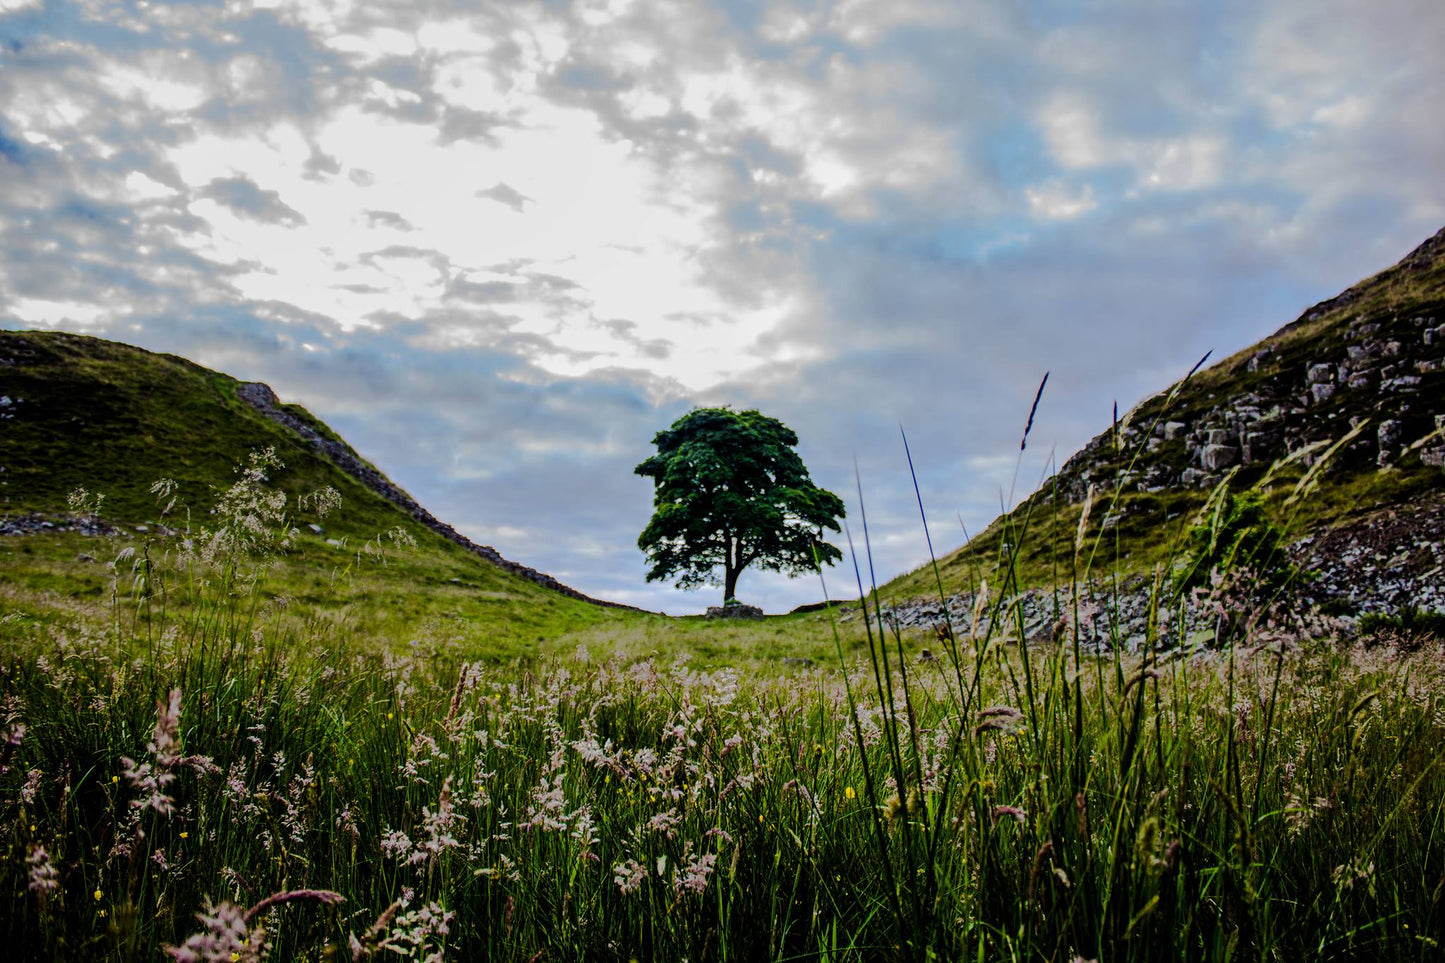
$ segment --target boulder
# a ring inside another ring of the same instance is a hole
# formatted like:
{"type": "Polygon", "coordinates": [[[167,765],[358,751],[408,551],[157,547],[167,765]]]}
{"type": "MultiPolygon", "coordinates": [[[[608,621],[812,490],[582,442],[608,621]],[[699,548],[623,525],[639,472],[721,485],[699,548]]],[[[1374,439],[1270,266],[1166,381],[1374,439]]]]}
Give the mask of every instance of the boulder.
{"type": "Polygon", "coordinates": [[[1382,466],[1392,461],[1401,442],[1403,434],[1401,423],[1397,420],[1392,419],[1383,422],[1379,425],[1376,432],[1378,449],[1377,462],[1382,466]]]}
{"type": "Polygon", "coordinates": [[[1217,471],[1235,464],[1239,460],[1240,450],[1236,447],[1219,444],[1210,444],[1205,446],[1201,454],[1201,465],[1207,471],[1217,471]]]}

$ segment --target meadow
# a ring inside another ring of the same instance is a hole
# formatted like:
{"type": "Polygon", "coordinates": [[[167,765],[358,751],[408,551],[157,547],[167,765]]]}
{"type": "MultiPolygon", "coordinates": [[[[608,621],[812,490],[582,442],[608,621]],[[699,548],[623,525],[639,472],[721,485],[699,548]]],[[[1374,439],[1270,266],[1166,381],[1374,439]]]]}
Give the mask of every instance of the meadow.
{"type": "MultiPolygon", "coordinates": [[[[1328,624],[1248,605],[1226,572],[1207,593],[1218,607],[1218,630],[1209,644],[1082,647],[1074,627],[1090,608],[1110,605],[1108,579],[1074,578],[1057,592],[1058,619],[1048,640],[1022,645],[1006,591],[982,595],[973,620],[923,637],[896,630],[873,609],[867,619],[820,612],[747,627],[632,615],[558,630],[533,649],[503,646],[499,655],[445,626],[312,617],[309,602],[275,590],[296,543],[295,503],[255,470],[240,477],[196,532],[107,539],[109,584],[92,606],[60,617],[13,604],[0,619],[0,869],[9,899],[0,929],[10,959],[351,960],[1266,960],[1439,959],[1444,935],[1445,650],[1435,637],[1339,638],[1328,624]]],[[[406,550],[356,554],[357,578],[386,580],[369,570],[406,550]]],[[[1155,627],[1173,617],[1163,588],[1155,627]]]]}

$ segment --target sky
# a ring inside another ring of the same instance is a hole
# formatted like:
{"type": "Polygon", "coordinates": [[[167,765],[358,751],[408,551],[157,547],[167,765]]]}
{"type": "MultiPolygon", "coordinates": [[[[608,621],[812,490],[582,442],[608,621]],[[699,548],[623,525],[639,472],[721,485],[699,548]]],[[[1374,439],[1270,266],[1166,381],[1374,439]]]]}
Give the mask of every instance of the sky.
{"type": "MultiPolygon", "coordinates": [[[[675,614],[718,603],[722,591],[648,583],[637,538],[652,512],[651,482],[632,473],[659,432],[696,405],[758,409],[795,429],[814,481],[844,497],[854,541],[862,542],[860,485],[875,571],[881,581],[927,562],[928,549],[902,440],[905,431],[932,540],[943,553],[1028,493],[1121,411],[1179,378],[1207,351],[1227,357],[1404,254],[1445,224],[1445,5],[1436,0],[1218,2],[961,0],[464,2],[156,2],[0,0],[0,327],[79,331],[185,356],[307,406],[444,522],[589,594],[675,614]],[[1051,373],[1025,453],[1018,440],[1043,373],[1051,373]]],[[[745,571],[737,594],[774,612],[822,598],[820,579],[745,571]]],[[[828,570],[828,595],[854,593],[852,566],[828,570]]]]}

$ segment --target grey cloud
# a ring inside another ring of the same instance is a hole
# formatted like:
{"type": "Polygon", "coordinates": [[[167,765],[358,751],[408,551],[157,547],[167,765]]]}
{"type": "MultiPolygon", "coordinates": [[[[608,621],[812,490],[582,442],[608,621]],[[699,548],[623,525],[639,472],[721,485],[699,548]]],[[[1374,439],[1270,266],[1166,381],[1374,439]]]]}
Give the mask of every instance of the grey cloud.
{"type": "Polygon", "coordinates": [[[634,333],[637,326],[635,322],[619,319],[599,322],[601,326],[609,331],[620,340],[633,346],[646,357],[662,360],[671,356],[673,345],[671,341],[662,338],[644,339],[634,333]]]}
{"type": "Polygon", "coordinates": [[[283,202],[278,192],[261,188],[243,175],[230,178],[213,180],[197,192],[200,197],[209,198],[230,208],[236,213],[257,221],[291,227],[296,227],[306,223],[304,216],[283,202]]]}
{"type": "Polygon", "coordinates": [[[481,305],[532,303],[546,306],[549,316],[560,319],[590,313],[590,305],[584,290],[571,280],[547,273],[527,270],[523,264],[494,269],[509,279],[475,282],[456,276],[447,282],[445,293],[446,300],[481,305]]]}
{"type": "Polygon", "coordinates": [[[369,227],[391,227],[399,230],[410,231],[414,230],[413,225],[404,217],[396,212],[379,210],[368,210],[364,212],[369,227]]]}
{"type": "Polygon", "coordinates": [[[499,182],[488,189],[476,191],[475,196],[481,198],[489,199],[508,207],[520,213],[525,213],[525,203],[532,201],[532,199],[520,193],[510,186],[503,182],[499,182]]]}
{"type": "Polygon", "coordinates": [[[500,129],[517,125],[516,121],[492,112],[471,110],[451,105],[441,107],[441,114],[437,126],[437,140],[443,145],[461,141],[473,141],[495,145],[498,141],[496,132],[500,129]]]}
{"type": "Polygon", "coordinates": [[[314,179],[324,175],[333,176],[340,173],[343,167],[342,162],[337,158],[325,153],[314,146],[305,166],[305,172],[314,179]]]}

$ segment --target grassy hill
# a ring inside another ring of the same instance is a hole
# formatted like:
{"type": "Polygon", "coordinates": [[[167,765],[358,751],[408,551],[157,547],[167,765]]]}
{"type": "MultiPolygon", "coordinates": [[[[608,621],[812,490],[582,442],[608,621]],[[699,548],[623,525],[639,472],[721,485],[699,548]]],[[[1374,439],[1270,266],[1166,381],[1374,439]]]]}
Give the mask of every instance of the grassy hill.
{"type": "MultiPolygon", "coordinates": [[[[1078,573],[1104,562],[1113,573],[1141,573],[1178,561],[1184,534],[1214,490],[1258,490],[1308,566],[1330,569],[1328,584],[1342,597],[1349,581],[1369,582],[1382,557],[1410,576],[1439,582],[1440,513],[1445,504],[1444,444],[1439,433],[1445,413],[1445,234],[1444,229],[1397,264],[1307,311],[1263,341],[1194,373],[1114,420],[1035,494],[961,548],[938,560],[945,593],[967,592],[984,577],[996,585],[1005,565],[1013,564],[1023,587],[1068,583],[1078,573]],[[1367,544],[1382,527],[1391,527],[1396,545],[1367,544]],[[1340,560],[1354,556],[1362,559],[1356,571],[1340,560]],[[1421,527],[1390,522],[1419,518],[1421,527]],[[1328,543],[1328,557],[1310,547],[1328,543]],[[1013,549],[1006,564],[1002,545],[1013,549]]],[[[930,565],[890,581],[881,591],[890,599],[937,595],[937,581],[930,565]]]]}
{"type": "Polygon", "coordinates": [[[564,632],[626,620],[632,614],[591,603],[486,548],[448,539],[441,527],[309,412],[297,405],[276,405],[281,419],[244,399],[261,389],[180,358],[89,337],[53,332],[2,332],[0,336],[0,418],[0,515],[9,526],[38,532],[0,539],[0,575],[7,608],[47,619],[99,613],[113,606],[116,571],[108,563],[128,548],[173,554],[186,536],[216,525],[210,509],[237,480],[237,468],[251,452],[273,449],[282,466],[270,472],[269,486],[286,494],[286,524],[297,532],[294,542],[266,575],[266,592],[332,620],[337,633],[366,631],[395,641],[434,633],[501,654],[513,654],[564,632]],[[79,489],[102,497],[92,535],[77,529],[68,497],[79,489]],[[321,519],[310,495],[329,488],[340,495],[340,507],[321,519]],[[162,500],[150,489],[159,478],[174,481],[173,491],[162,500]]]}

